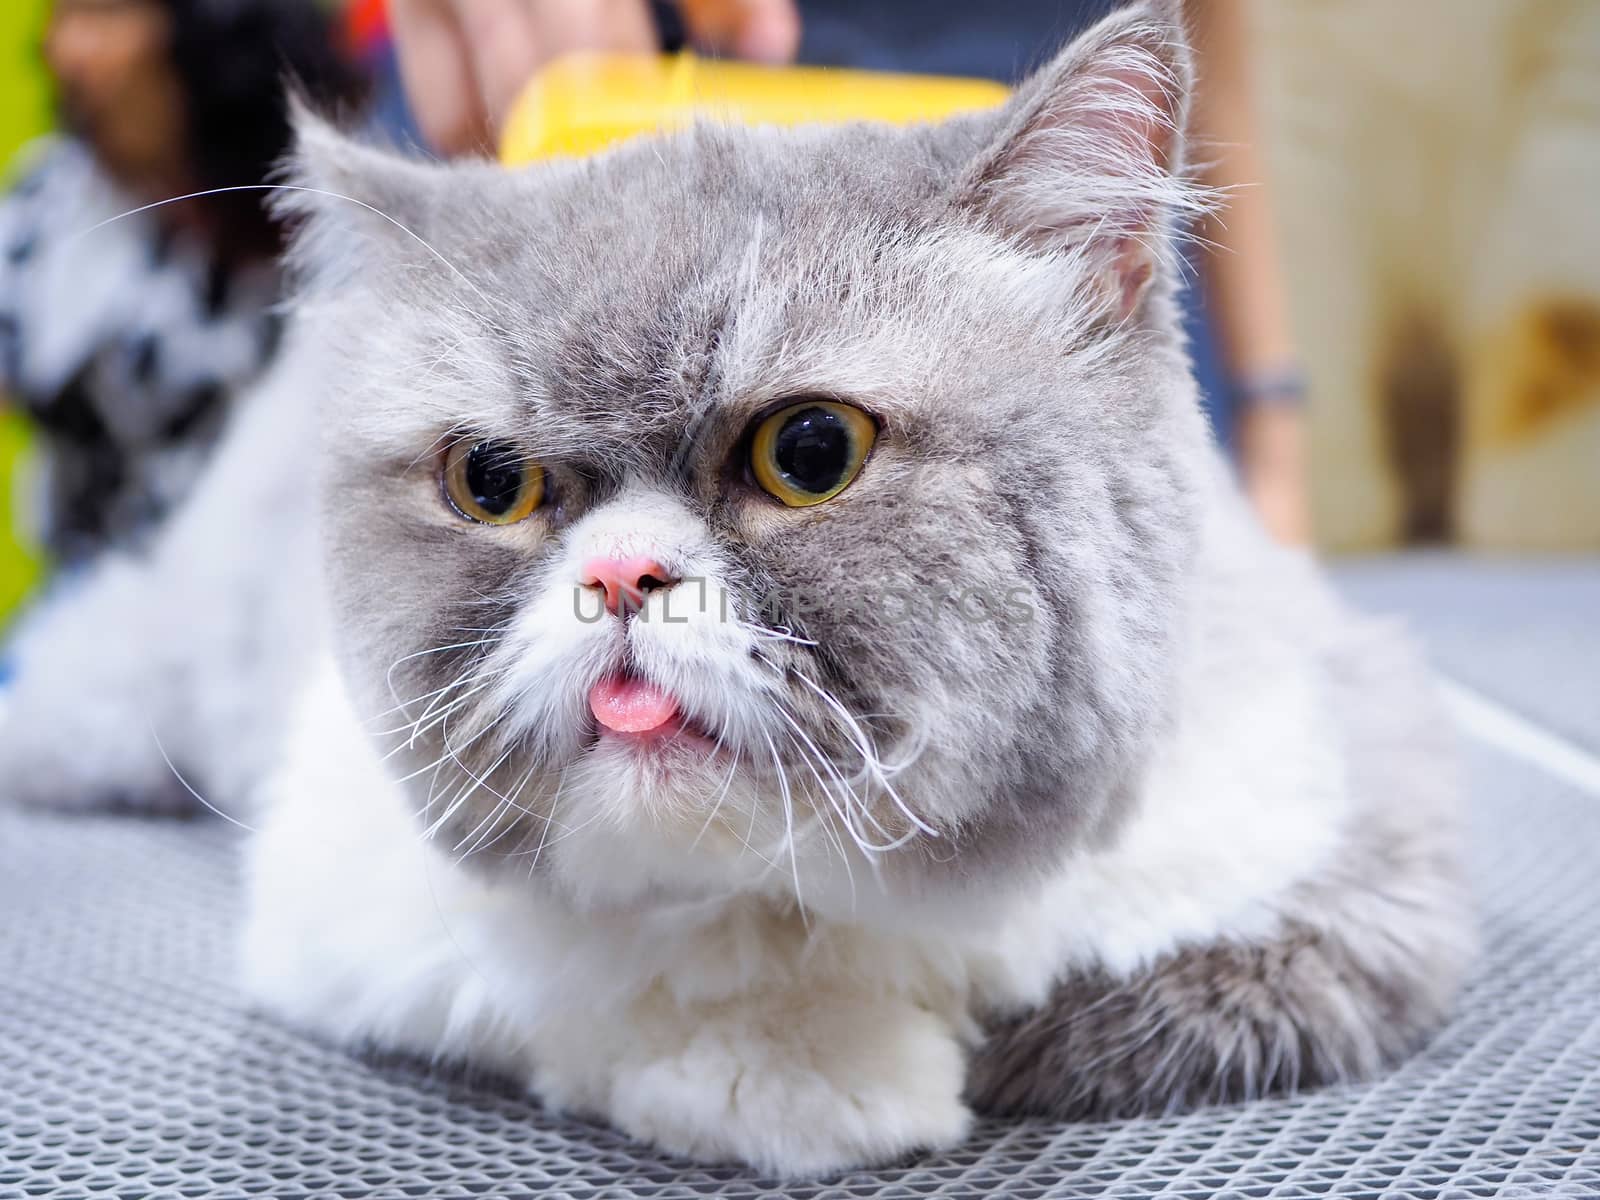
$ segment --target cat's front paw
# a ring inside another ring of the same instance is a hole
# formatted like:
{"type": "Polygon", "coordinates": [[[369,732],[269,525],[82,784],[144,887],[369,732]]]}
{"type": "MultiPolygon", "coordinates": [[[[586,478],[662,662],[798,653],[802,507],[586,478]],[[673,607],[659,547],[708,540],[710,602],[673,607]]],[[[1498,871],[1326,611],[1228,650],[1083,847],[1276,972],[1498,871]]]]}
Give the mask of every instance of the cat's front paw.
{"type": "Polygon", "coordinates": [[[906,1003],[860,1000],[817,1008],[803,1001],[719,1010],[690,1029],[685,1039],[615,1075],[609,1103],[611,1118],[624,1132],[673,1152],[704,1161],[740,1161],[782,1177],[810,1177],[892,1161],[914,1151],[952,1147],[966,1137],[973,1118],[961,1099],[965,1066],[964,1053],[947,1024],[932,1013],[906,1003]]]}

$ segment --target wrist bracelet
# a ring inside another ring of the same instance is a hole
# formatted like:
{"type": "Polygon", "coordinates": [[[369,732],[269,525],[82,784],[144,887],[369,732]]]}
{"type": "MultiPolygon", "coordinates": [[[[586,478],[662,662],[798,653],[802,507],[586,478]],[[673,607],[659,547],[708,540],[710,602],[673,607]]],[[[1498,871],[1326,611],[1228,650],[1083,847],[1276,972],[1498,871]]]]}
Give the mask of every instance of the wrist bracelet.
{"type": "Polygon", "coordinates": [[[1235,409],[1250,407],[1298,407],[1304,404],[1306,395],[1305,375],[1298,368],[1290,367],[1255,373],[1234,379],[1231,383],[1231,397],[1235,409]]]}

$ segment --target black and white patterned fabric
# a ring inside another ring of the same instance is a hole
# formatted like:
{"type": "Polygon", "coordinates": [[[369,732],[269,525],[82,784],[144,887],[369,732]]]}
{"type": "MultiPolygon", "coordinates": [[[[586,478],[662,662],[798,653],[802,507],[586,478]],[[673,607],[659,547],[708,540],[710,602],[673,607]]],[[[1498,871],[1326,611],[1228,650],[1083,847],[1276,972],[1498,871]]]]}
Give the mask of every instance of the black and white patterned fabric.
{"type": "Polygon", "coordinates": [[[62,561],[83,560],[109,544],[137,544],[181,498],[202,466],[236,394],[268,363],[278,343],[277,273],[273,264],[225,265],[200,238],[160,219],[160,210],[144,211],[105,176],[81,143],[53,138],[36,147],[17,185],[0,203],[0,392],[27,412],[42,430],[43,472],[35,491],[34,535],[62,561]]]}

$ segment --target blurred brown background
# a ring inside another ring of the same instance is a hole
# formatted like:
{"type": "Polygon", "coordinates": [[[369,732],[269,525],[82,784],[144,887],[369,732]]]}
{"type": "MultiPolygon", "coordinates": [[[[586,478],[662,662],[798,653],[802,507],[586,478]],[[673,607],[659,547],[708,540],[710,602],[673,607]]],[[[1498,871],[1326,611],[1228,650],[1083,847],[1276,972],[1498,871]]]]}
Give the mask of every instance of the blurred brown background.
{"type": "Polygon", "coordinates": [[[1296,328],[1310,382],[1311,493],[1317,541],[1329,549],[1373,548],[1411,540],[1446,540],[1489,550],[1571,550],[1600,547],[1600,2],[1573,0],[1273,0],[1255,5],[1263,75],[1263,110],[1296,328]]]}

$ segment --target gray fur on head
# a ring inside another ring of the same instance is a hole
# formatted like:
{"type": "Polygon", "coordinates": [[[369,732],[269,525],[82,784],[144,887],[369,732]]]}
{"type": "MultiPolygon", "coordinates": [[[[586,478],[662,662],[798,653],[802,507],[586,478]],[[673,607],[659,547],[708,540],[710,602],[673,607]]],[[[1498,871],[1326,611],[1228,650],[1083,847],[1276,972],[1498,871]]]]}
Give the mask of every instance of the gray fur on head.
{"type": "MultiPolygon", "coordinates": [[[[465,668],[460,653],[422,654],[462,627],[492,628],[542,585],[565,526],[636,488],[663,493],[701,524],[743,620],[769,595],[828,598],[770,621],[817,644],[773,640],[763,648],[771,672],[789,676],[779,700],[868,805],[861,819],[891,841],[912,826],[933,828],[884,864],[912,880],[1041,866],[1109,820],[1168,704],[1171,647],[1192,535],[1195,475],[1209,455],[1171,301],[1170,224],[1198,204],[1180,173],[1188,60],[1175,25],[1152,6],[1119,14],[1046,67],[1001,109],[931,127],[774,130],[710,126],[627,144],[593,159],[505,172],[487,165],[429,167],[356,146],[302,115],[298,190],[285,203],[307,215],[301,258],[341,264],[317,311],[342,362],[326,418],[329,554],[348,672],[370,712],[440,689],[465,668]],[[846,493],[818,509],[782,511],[728,474],[751,417],[775,399],[821,395],[861,405],[883,425],[871,463],[846,493]],[[561,506],[515,538],[463,525],[440,506],[428,461],[439,441],[463,430],[515,440],[546,464],[561,506]],[[940,598],[908,621],[883,598],[974,592],[997,600],[1013,589],[1029,598],[1026,627],[976,619],[940,598]],[[862,722],[850,729],[832,699],[862,722]]],[[[802,751],[784,754],[798,796],[824,810],[834,779],[811,780],[802,751]]],[[[467,764],[489,772],[507,743],[486,735],[467,764]]],[[[455,814],[471,828],[495,802],[492,788],[455,814]]],[[[446,753],[438,737],[417,738],[417,766],[446,753]]],[[[466,706],[456,727],[473,730],[494,716],[466,706]]],[[[510,780],[531,766],[519,751],[498,768],[510,780]]],[[[521,807],[541,804],[537,766],[521,807]]],[[[750,765],[764,788],[775,786],[773,766],[750,765]]]]}

